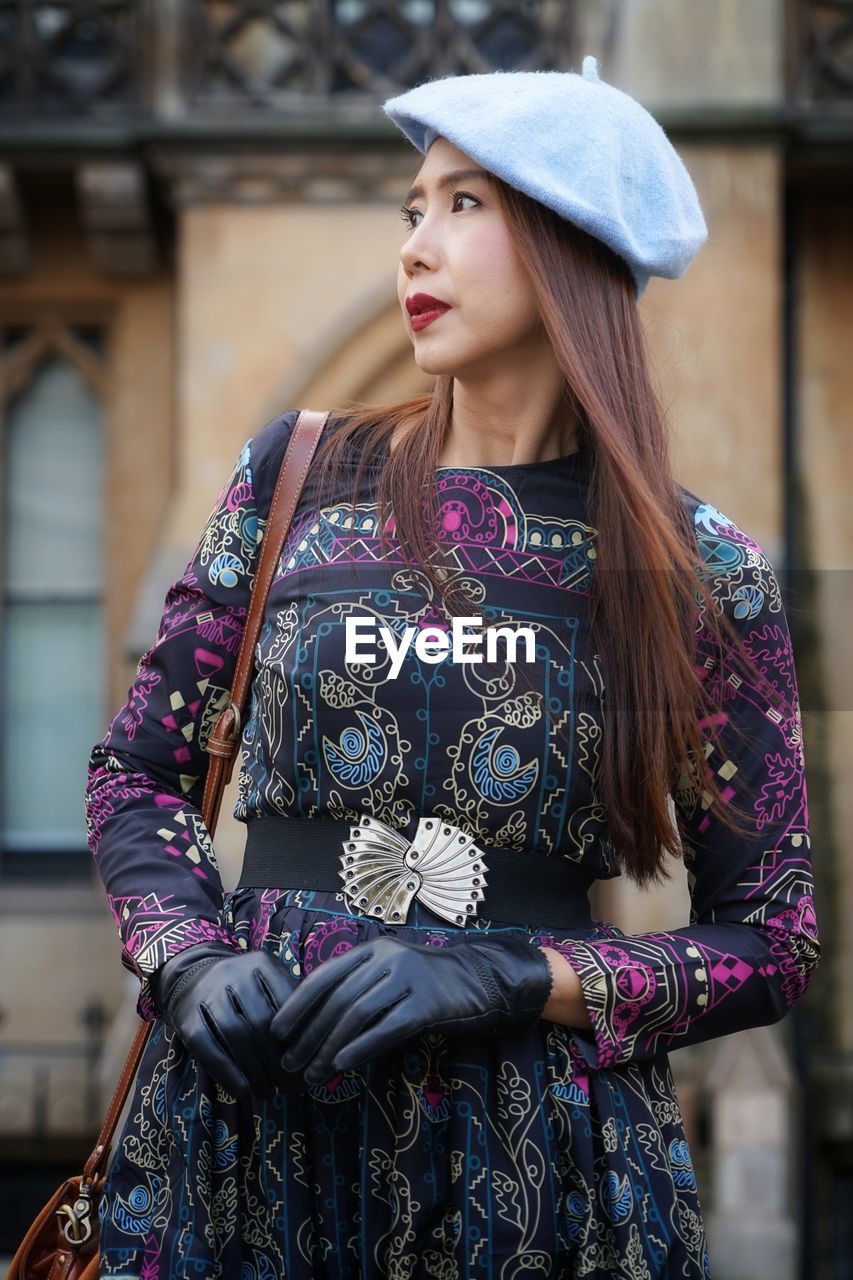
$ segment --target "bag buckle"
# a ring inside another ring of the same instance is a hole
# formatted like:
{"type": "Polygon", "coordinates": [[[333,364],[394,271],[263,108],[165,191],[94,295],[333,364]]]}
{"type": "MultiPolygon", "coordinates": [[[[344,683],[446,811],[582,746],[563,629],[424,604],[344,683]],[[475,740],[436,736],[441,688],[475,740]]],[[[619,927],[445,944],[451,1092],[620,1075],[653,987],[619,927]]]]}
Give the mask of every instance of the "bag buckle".
{"type": "Polygon", "coordinates": [[[91,1220],[92,1204],[89,1187],[82,1183],[77,1198],[72,1206],[66,1204],[59,1207],[56,1211],[62,1233],[67,1242],[71,1245],[78,1248],[92,1236],[92,1224],[91,1220]]]}

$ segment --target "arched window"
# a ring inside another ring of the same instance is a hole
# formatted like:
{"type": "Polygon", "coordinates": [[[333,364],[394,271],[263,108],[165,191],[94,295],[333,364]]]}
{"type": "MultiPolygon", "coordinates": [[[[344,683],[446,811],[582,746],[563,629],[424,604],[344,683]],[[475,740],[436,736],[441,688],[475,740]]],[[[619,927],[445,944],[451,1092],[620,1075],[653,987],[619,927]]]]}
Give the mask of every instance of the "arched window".
{"type": "Polygon", "coordinates": [[[4,879],[88,874],[91,865],[86,845],[83,802],[86,763],[91,745],[103,731],[104,712],[103,434],[101,406],[97,394],[74,361],[55,351],[45,353],[3,411],[2,606],[0,613],[0,872],[4,879]]]}

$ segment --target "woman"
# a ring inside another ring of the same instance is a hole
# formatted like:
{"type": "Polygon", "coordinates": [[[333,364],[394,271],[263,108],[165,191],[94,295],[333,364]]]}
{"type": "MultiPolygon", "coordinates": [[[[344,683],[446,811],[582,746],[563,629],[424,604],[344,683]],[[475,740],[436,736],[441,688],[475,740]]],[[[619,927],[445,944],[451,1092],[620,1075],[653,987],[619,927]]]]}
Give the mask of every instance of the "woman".
{"type": "Polygon", "coordinates": [[[726,515],[672,481],[662,414],[649,381],[636,303],[650,275],[680,276],[707,234],[691,180],[657,124],[636,102],[601,82],[591,56],[582,73],[498,73],[431,81],[384,105],[425,157],[405,207],[397,291],[418,367],[436,378],[434,391],[397,405],[332,414],[277,568],[258,645],[235,816],[248,825],[241,884],[225,895],[201,814],[208,735],[228,690],[272,489],[298,410],[276,417],[244,445],[121,710],[92,754],[86,804],[91,843],[123,943],[122,962],[140,978],[139,1014],[155,1022],[101,1203],[101,1275],[149,1277],[704,1277],[711,1273],[700,1203],[667,1052],[782,1017],[802,996],[818,962],[797,681],[777,581],[763,550],[726,515]],[[673,857],[688,862],[690,925],[636,936],[589,916],[589,884],[625,873],[638,885],[659,883],[673,857]]]}

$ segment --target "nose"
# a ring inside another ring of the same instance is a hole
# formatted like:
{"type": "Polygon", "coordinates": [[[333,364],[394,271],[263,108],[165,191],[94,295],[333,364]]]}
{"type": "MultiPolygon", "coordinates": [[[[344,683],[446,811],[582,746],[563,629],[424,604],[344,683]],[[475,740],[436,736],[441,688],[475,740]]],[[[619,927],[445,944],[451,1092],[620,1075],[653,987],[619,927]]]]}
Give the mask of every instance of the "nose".
{"type": "Polygon", "coordinates": [[[421,222],[409,232],[400,250],[400,261],[404,270],[411,275],[416,268],[423,267],[431,270],[435,268],[437,261],[437,251],[434,243],[424,231],[424,218],[421,222]]]}

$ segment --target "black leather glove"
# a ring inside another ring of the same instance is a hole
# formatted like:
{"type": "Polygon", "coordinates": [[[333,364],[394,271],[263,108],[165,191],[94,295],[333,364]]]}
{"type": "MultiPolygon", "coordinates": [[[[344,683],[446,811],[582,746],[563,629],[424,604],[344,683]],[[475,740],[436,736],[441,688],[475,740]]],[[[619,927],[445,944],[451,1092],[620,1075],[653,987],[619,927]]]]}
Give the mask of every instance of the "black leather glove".
{"type": "Polygon", "coordinates": [[[292,1075],[289,1080],[280,1063],[280,1046],[270,1033],[271,1017],[291,996],[297,985],[284,967],[268,950],[237,952],[221,942],[195,944],[174,955],[155,971],[149,981],[153,1001],[195,1058],[234,1097],[270,1097],[277,1089],[292,1090],[302,1086],[292,1075]]]}
{"type": "Polygon", "coordinates": [[[303,1072],[306,1083],[317,1084],[388,1051],[420,1031],[520,1033],[534,1027],[548,1000],[554,979],[547,955],[536,945],[517,936],[494,937],[479,936],[445,947],[412,944],[386,934],[322,963],[302,980],[296,991],[272,1019],[270,1030],[283,1046],[290,1041],[281,1063],[287,1070],[303,1072]]]}

